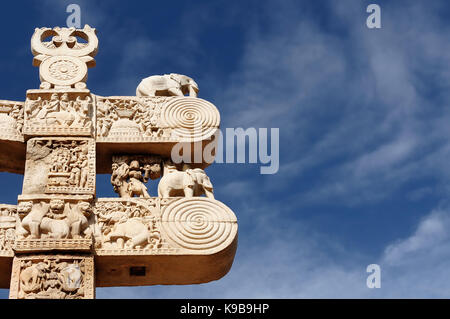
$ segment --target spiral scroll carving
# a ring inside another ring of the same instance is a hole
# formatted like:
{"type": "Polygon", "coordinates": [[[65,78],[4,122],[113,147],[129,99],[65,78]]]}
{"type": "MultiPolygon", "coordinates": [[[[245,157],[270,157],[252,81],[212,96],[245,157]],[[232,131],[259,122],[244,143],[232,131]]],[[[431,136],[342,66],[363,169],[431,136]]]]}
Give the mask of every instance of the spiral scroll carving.
{"type": "Polygon", "coordinates": [[[164,107],[161,113],[161,121],[168,127],[172,128],[172,136],[175,137],[181,141],[198,141],[206,139],[215,133],[219,126],[220,122],[220,115],[216,107],[211,103],[202,99],[187,97],[175,99],[164,107]]]}
{"type": "Polygon", "coordinates": [[[235,237],[237,233],[237,221],[233,212],[226,206],[218,201],[205,198],[184,198],[177,201],[173,202],[163,210],[162,217],[162,228],[168,238],[183,248],[196,251],[201,250],[212,250],[217,251],[228,247],[235,237]]]}

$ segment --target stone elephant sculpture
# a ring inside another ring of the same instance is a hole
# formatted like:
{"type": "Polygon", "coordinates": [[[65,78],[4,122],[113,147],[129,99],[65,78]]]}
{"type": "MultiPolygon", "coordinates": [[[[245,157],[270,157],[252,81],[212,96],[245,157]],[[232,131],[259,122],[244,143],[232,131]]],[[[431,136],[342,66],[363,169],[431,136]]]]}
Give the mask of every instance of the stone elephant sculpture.
{"type": "Polygon", "coordinates": [[[138,86],[136,92],[136,96],[183,96],[187,94],[192,97],[197,97],[199,89],[197,83],[191,78],[187,76],[173,73],[169,74],[161,75],[156,75],[148,77],[142,80],[138,86]]]}
{"type": "Polygon", "coordinates": [[[152,241],[152,237],[159,237],[158,232],[152,231],[151,232],[150,227],[143,223],[140,218],[132,218],[120,223],[115,224],[113,228],[110,233],[108,233],[104,239],[104,242],[116,241],[119,249],[123,249],[126,241],[130,240],[130,244],[131,248],[135,248],[137,246],[144,246],[152,241]]]}
{"type": "Polygon", "coordinates": [[[179,171],[172,165],[165,164],[162,177],[158,185],[158,197],[165,198],[175,196],[180,196],[191,197],[204,195],[209,198],[214,199],[213,188],[212,184],[209,178],[203,170],[199,168],[191,169],[186,169],[183,171],[179,171]]]}

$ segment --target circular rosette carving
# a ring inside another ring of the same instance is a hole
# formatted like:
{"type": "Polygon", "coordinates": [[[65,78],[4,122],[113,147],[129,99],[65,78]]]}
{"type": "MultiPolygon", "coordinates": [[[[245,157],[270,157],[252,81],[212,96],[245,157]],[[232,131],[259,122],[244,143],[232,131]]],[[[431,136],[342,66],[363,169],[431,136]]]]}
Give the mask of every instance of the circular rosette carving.
{"type": "Polygon", "coordinates": [[[184,97],[180,98],[177,98],[167,104],[163,109],[161,113],[161,118],[162,124],[172,129],[172,137],[173,137],[183,142],[191,142],[200,141],[208,138],[214,134],[218,128],[220,123],[220,115],[216,107],[211,103],[205,100],[199,98],[184,97]]]}
{"type": "Polygon", "coordinates": [[[237,219],[233,212],[225,205],[219,201],[200,197],[194,198],[184,198],[173,202],[163,210],[161,222],[162,222],[162,228],[166,236],[172,241],[183,248],[198,253],[214,253],[223,250],[231,244],[237,235],[237,219]]]}
{"type": "Polygon", "coordinates": [[[87,74],[87,68],[86,64],[78,58],[69,56],[57,56],[46,59],[41,65],[40,68],[40,72],[41,80],[55,85],[66,86],[70,86],[76,84],[76,83],[85,81],[87,74]]]}

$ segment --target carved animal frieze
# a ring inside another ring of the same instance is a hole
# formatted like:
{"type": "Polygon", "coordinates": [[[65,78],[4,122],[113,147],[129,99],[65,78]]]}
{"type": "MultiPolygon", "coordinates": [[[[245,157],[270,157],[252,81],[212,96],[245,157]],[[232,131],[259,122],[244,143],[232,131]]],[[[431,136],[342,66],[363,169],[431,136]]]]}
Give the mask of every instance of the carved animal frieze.
{"type": "Polygon", "coordinates": [[[19,217],[15,232],[16,238],[14,249],[18,251],[26,251],[60,249],[85,250],[90,248],[92,244],[92,234],[89,226],[94,222],[91,205],[88,198],[45,197],[41,198],[37,196],[35,197],[22,197],[19,202],[17,209],[19,217]]]}
{"type": "Polygon", "coordinates": [[[55,136],[61,135],[66,136],[91,136],[93,131],[92,119],[94,114],[93,97],[85,92],[59,92],[52,93],[30,94],[25,103],[25,125],[24,134],[28,136],[44,136],[48,135],[55,136]]]}
{"type": "Polygon", "coordinates": [[[96,219],[95,228],[93,232],[95,235],[95,243],[96,251],[102,253],[102,251],[128,251],[132,250],[145,251],[150,251],[159,249],[167,246],[161,238],[159,220],[159,203],[157,199],[134,199],[126,200],[99,199],[94,208],[94,212],[96,219]]]}
{"type": "Polygon", "coordinates": [[[170,129],[161,125],[160,118],[161,108],[168,99],[163,97],[152,99],[141,99],[134,97],[97,97],[97,135],[98,139],[108,141],[118,141],[122,140],[133,141],[140,141],[167,140],[170,136],[170,129]]]}
{"type": "Polygon", "coordinates": [[[0,256],[13,256],[13,248],[15,240],[15,234],[16,224],[18,223],[17,206],[13,205],[0,204],[0,256]]]}
{"type": "Polygon", "coordinates": [[[24,124],[24,103],[12,101],[0,100],[0,139],[16,141],[23,141],[22,133],[24,124]]]}
{"type": "Polygon", "coordinates": [[[40,255],[36,256],[15,257],[13,265],[13,273],[11,281],[10,296],[11,299],[88,299],[94,297],[94,270],[92,257],[65,255],[40,255]]]}
{"type": "Polygon", "coordinates": [[[69,199],[61,197],[56,199],[21,196],[16,210],[14,205],[1,205],[0,211],[5,218],[0,218],[0,229],[9,229],[9,235],[5,239],[6,246],[11,253],[11,248],[19,252],[29,252],[58,250],[89,251],[94,243],[95,253],[102,256],[113,255],[151,255],[156,253],[174,255],[186,253],[193,254],[197,253],[202,254],[222,249],[228,246],[237,234],[236,217],[226,205],[213,199],[201,197],[183,198],[176,197],[162,198],[135,198],[123,199],[101,198],[92,203],[83,197],[69,199]]]}
{"type": "Polygon", "coordinates": [[[95,238],[95,253],[100,256],[117,255],[142,255],[163,254],[171,255],[196,254],[211,254],[227,248],[235,239],[237,235],[237,220],[233,212],[224,204],[216,200],[202,197],[184,198],[153,198],[147,199],[131,199],[127,200],[102,198],[97,201],[94,208],[94,213],[97,221],[92,225],[95,238]]]}

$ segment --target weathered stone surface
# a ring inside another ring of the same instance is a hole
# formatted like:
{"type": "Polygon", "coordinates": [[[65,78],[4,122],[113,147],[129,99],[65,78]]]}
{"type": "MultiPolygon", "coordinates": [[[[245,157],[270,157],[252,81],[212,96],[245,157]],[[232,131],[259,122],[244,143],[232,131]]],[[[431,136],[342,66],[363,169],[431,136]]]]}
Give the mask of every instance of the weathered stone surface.
{"type": "Polygon", "coordinates": [[[59,92],[54,90],[43,92],[40,90],[28,90],[27,99],[25,105],[25,125],[23,133],[26,137],[41,136],[86,136],[93,137],[94,130],[93,123],[95,110],[92,96],[85,90],[65,92],[59,92]]]}
{"type": "Polygon", "coordinates": [[[19,197],[19,203],[17,209],[19,217],[16,228],[14,250],[22,253],[26,252],[58,250],[85,251],[90,251],[92,246],[92,235],[90,232],[89,226],[94,223],[94,217],[92,213],[92,196],[86,195],[71,196],[57,195],[23,195],[19,197]]]}
{"type": "Polygon", "coordinates": [[[0,100],[0,139],[14,141],[23,142],[22,134],[24,122],[24,103],[22,102],[0,100]]]}
{"type": "Polygon", "coordinates": [[[0,171],[23,174],[25,158],[25,147],[23,135],[24,117],[24,102],[0,100],[0,151],[3,156],[0,156],[0,171]]]}
{"type": "Polygon", "coordinates": [[[19,217],[17,213],[17,205],[12,205],[0,204],[0,257],[13,257],[14,255],[13,248],[16,237],[15,235],[16,227],[19,221],[19,217]]]}
{"type": "Polygon", "coordinates": [[[95,194],[95,143],[93,139],[83,138],[36,138],[30,139],[27,143],[27,154],[23,190],[23,194],[95,194]]]}
{"type": "Polygon", "coordinates": [[[40,89],[50,89],[65,90],[73,88],[78,89],[86,89],[86,84],[88,67],[96,66],[93,57],[97,54],[98,48],[98,40],[96,34],[96,30],[87,25],[82,29],[56,27],[52,29],[48,28],[36,28],[31,40],[31,48],[34,56],[33,65],[39,66],[39,73],[41,81],[40,89]],[[84,39],[86,43],[78,43],[77,37],[84,39]],[[48,42],[43,41],[50,36],[52,39],[48,42]]]}
{"type": "Polygon", "coordinates": [[[14,258],[10,290],[10,299],[91,299],[95,297],[95,282],[93,257],[78,255],[46,255],[24,256],[14,258]]]}

